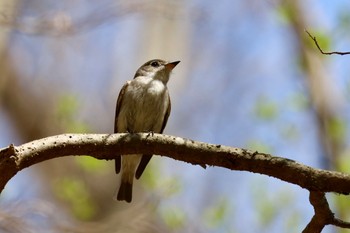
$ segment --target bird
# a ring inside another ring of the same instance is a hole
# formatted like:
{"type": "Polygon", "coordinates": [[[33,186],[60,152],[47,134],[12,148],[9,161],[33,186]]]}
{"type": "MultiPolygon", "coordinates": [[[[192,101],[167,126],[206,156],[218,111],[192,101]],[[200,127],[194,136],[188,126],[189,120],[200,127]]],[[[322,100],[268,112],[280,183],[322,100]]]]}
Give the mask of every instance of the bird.
{"type": "MultiPolygon", "coordinates": [[[[116,107],[114,130],[115,133],[137,133],[141,132],[156,133],[162,133],[166,125],[171,109],[171,105],[169,93],[167,86],[171,72],[180,61],[169,62],[159,59],[153,59],[142,65],[136,72],[133,79],[124,84],[118,96],[116,107]]],[[[129,154],[127,155],[118,155],[115,159],[115,171],[118,175],[121,171],[120,185],[113,198],[119,201],[125,201],[129,203],[132,201],[132,191],[134,178],[139,179],[144,171],[152,156],[151,154],[129,154]]]]}

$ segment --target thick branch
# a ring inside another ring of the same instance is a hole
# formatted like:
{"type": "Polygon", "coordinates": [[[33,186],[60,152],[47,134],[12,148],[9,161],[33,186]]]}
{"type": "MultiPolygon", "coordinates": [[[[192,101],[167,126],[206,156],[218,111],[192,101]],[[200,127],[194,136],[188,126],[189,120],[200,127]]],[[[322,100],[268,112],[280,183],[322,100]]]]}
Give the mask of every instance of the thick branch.
{"type": "Polygon", "coordinates": [[[15,147],[11,145],[10,147],[0,150],[0,190],[1,192],[9,179],[22,169],[43,161],[59,157],[71,155],[89,155],[99,159],[112,159],[119,154],[129,154],[136,153],[157,154],[164,155],[171,158],[194,164],[215,166],[227,168],[233,170],[243,170],[268,175],[299,186],[311,191],[326,192],[333,192],[345,194],[350,193],[350,176],[342,173],[316,169],[301,164],[291,160],[262,153],[255,152],[248,150],[212,144],[204,143],[178,137],[156,134],[152,135],[145,133],[138,134],[66,134],[49,137],[37,140],[15,147]]]}

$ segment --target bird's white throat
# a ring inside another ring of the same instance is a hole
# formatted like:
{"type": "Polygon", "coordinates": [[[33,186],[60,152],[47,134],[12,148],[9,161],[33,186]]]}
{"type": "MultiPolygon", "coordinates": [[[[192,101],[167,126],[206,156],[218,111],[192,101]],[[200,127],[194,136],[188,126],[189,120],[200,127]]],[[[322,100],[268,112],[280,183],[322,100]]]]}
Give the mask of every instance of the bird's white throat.
{"type": "Polygon", "coordinates": [[[165,85],[159,80],[152,80],[150,83],[150,87],[148,88],[148,92],[155,95],[163,93],[165,89],[165,85]]]}

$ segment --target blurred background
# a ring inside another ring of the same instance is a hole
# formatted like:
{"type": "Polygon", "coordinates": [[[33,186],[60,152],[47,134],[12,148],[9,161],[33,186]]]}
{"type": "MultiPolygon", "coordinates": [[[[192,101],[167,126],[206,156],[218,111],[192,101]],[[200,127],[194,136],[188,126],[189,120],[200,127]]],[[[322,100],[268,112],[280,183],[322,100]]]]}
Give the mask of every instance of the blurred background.
{"type": "MultiPolygon", "coordinates": [[[[60,0],[0,0],[0,148],[13,143],[17,145],[31,140],[62,133],[112,133],[117,95],[124,82],[132,78],[137,68],[150,59],[182,60],[175,69],[168,85],[172,100],[172,110],[165,133],[201,141],[251,149],[284,157],[318,168],[350,172],[349,134],[350,110],[350,56],[327,56],[320,53],[304,30],[316,36],[324,51],[350,51],[350,2],[346,0],[288,0],[222,0],[218,1],[202,0],[128,0],[60,0]]],[[[141,180],[135,182],[133,202],[129,204],[112,201],[113,193],[119,185],[119,179],[114,172],[113,161],[101,161],[88,157],[71,157],[43,162],[20,172],[8,183],[0,198],[0,232],[182,232],[227,232],[234,233],[275,232],[301,232],[313,215],[313,210],[308,201],[308,191],[276,179],[256,174],[211,167],[206,169],[163,157],[154,156],[141,180]]],[[[328,198],[336,215],[344,220],[350,220],[350,197],[328,194],[328,198]]],[[[329,226],[323,232],[348,232],[329,226]]]]}

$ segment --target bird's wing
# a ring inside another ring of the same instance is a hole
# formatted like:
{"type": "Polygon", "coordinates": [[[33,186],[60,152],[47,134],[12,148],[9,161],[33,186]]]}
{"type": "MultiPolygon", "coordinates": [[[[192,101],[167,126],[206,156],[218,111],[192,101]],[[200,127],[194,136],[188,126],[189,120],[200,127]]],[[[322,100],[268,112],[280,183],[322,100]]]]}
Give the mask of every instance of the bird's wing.
{"type": "MultiPolygon", "coordinates": [[[[140,178],[142,174],[149,162],[152,157],[152,155],[150,155],[146,154],[142,156],[140,163],[137,169],[135,174],[135,178],[138,179],[140,178]]],[[[170,97],[169,95],[167,96],[168,100],[168,106],[163,119],[162,127],[160,133],[163,133],[163,131],[167,123],[167,121],[171,111],[171,106],[170,97]]]]}
{"type": "MultiPolygon", "coordinates": [[[[118,118],[120,111],[121,106],[125,92],[126,89],[128,85],[128,81],[122,88],[119,94],[116,105],[115,120],[114,129],[114,133],[118,133],[119,132],[118,127],[118,118]]],[[[121,168],[121,157],[122,156],[118,155],[115,160],[115,172],[118,174],[120,172],[121,168]]]]}
{"type": "Polygon", "coordinates": [[[169,95],[167,96],[168,100],[168,105],[167,110],[164,116],[162,127],[160,133],[163,133],[165,127],[167,123],[169,115],[170,115],[171,109],[171,104],[170,97],[169,95]]]}

